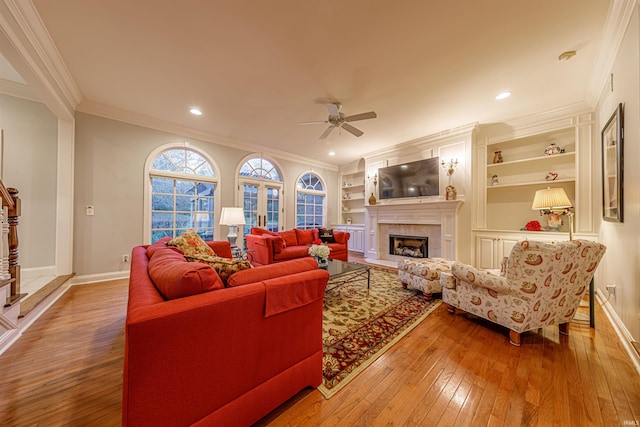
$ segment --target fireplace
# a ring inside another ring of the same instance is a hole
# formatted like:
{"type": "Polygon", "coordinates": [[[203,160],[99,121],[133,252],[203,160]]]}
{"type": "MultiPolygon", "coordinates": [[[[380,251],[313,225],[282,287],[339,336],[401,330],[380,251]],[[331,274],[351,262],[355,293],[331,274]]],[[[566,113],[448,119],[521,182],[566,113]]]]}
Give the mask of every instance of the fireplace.
{"type": "Polygon", "coordinates": [[[429,238],[426,236],[417,236],[403,235],[389,234],[389,254],[392,255],[417,258],[428,258],[428,242],[429,238]]]}

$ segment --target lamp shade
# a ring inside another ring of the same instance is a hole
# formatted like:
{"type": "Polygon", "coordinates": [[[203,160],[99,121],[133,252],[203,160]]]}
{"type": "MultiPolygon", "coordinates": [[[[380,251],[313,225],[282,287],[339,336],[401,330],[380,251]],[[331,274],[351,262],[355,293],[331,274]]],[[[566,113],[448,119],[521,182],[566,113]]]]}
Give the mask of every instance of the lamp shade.
{"type": "Polygon", "coordinates": [[[241,225],[245,225],[245,220],[243,208],[237,207],[223,207],[222,210],[219,223],[222,225],[232,226],[241,225]]]}
{"type": "Polygon", "coordinates": [[[532,207],[532,210],[546,210],[570,208],[572,204],[563,188],[549,188],[536,191],[532,207]]]}

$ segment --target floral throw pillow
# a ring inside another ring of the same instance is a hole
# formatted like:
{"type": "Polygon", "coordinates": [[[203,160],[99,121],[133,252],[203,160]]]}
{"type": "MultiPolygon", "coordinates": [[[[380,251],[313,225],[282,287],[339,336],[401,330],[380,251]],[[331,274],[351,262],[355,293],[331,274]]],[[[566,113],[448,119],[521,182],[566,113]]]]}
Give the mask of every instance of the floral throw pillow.
{"type": "Polygon", "coordinates": [[[199,262],[210,265],[218,274],[225,286],[227,285],[227,279],[234,273],[241,270],[248,269],[253,267],[247,260],[232,260],[224,257],[212,256],[201,254],[188,255],[184,254],[186,259],[191,262],[199,262]]]}
{"type": "Polygon", "coordinates": [[[174,246],[181,250],[186,257],[190,255],[201,255],[216,256],[216,254],[210,246],[208,246],[196,232],[195,230],[191,229],[166,243],[169,246],[174,246]]]}

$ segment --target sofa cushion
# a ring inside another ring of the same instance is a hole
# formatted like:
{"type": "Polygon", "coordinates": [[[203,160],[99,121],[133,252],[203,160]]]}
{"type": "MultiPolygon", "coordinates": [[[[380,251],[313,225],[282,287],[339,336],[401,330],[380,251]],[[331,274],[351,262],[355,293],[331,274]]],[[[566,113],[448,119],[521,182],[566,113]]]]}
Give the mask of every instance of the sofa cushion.
{"type": "Polygon", "coordinates": [[[319,236],[320,240],[324,243],[336,243],[333,230],[331,229],[321,229],[319,232],[319,236]]]}
{"type": "Polygon", "coordinates": [[[160,293],[168,300],[199,294],[201,293],[224,288],[224,285],[215,270],[209,266],[204,264],[188,262],[183,255],[170,248],[162,248],[155,251],[149,260],[148,272],[151,279],[160,293]]]}
{"type": "Polygon", "coordinates": [[[274,260],[279,260],[279,261],[305,257],[309,257],[308,248],[305,244],[305,246],[289,246],[283,249],[280,253],[274,254],[274,260]]]}
{"type": "Polygon", "coordinates": [[[293,246],[297,246],[298,242],[296,232],[295,230],[286,230],[288,231],[283,231],[276,233],[284,239],[285,247],[293,246]]]}
{"type": "Polygon", "coordinates": [[[180,253],[179,249],[175,247],[171,246],[171,247],[167,246],[167,242],[171,241],[171,237],[165,237],[161,239],[160,239],[147,247],[146,252],[148,258],[151,258],[156,251],[160,249],[166,249],[168,248],[175,251],[180,253]]]}
{"type": "Polygon", "coordinates": [[[299,229],[295,229],[295,231],[297,238],[298,245],[311,245],[314,239],[314,236],[313,229],[305,230],[299,229]]]}
{"type": "Polygon", "coordinates": [[[213,268],[216,272],[225,286],[229,277],[233,274],[239,271],[252,268],[253,267],[248,261],[235,259],[235,260],[216,256],[212,256],[201,254],[196,254],[192,255],[185,255],[185,258],[189,261],[203,263],[213,268]]]}
{"type": "Polygon", "coordinates": [[[227,287],[234,287],[248,284],[297,273],[310,270],[315,270],[319,267],[314,259],[307,257],[283,262],[275,264],[271,264],[237,272],[233,274],[227,279],[227,287]]]}
{"type": "Polygon", "coordinates": [[[191,229],[166,243],[169,246],[175,246],[183,252],[185,256],[188,255],[202,254],[212,256],[216,256],[216,254],[210,246],[205,243],[195,230],[191,229]]]}

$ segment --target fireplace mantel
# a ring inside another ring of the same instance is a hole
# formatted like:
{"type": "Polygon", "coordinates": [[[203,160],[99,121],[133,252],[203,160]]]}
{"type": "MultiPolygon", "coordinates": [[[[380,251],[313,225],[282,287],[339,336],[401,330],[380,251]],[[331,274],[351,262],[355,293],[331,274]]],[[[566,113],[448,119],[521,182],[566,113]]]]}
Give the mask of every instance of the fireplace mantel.
{"type": "Polygon", "coordinates": [[[366,206],[365,233],[367,237],[366,257],[375,260],[387,260],[388,232],[383,231],[390,226],[427,226],[434,225],[440,227],[440,253],[433,253],[433,257],[440,257],[451,260],[455,260],[456,252],[456,224],[458,212],[464,201],[459,199],[451,201],[436,199],[419,199],[408,202],[403,200],[399,201],[388,201],[374,205],[366,206]]]}

